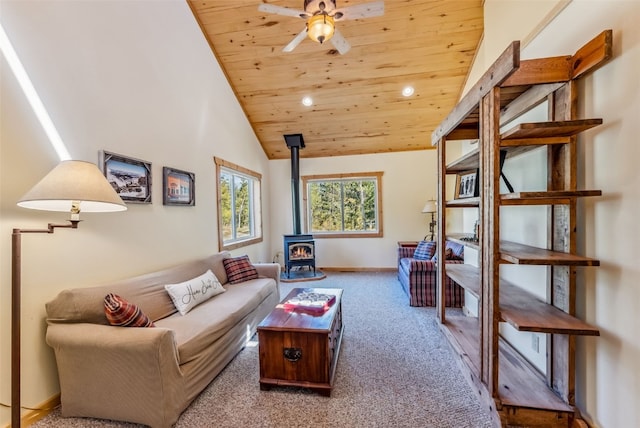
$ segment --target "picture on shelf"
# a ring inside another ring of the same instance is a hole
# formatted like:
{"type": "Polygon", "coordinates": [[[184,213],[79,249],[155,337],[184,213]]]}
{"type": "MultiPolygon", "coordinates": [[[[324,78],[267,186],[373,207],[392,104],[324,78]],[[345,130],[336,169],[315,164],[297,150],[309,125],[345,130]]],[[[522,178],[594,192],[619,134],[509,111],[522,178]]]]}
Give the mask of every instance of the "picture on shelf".
{"type": "Polygon", "coordinates": [[[455,199],[470,198],[479,196],[479,179],[478,174],[479,170],[476,169],[475,171],[464,172],[457,175],[455,191],[455,199]]]}
{"type": "Polygon", "coordinates": [[[460,174],[456,178],[456,192],[455,197],[456,199],[471,198],[478,196],[480,196],[480,183],[478,179],[478,171],[477,169],[474,171],[464,172],[460,174]]]}
{"type": "Polygon", "coordinates": [[[101,164],[104,175],[123,201],[134,203],[151,203],[151,163],[137,159],[105,151],[101,151],[101,164]]]}
{"type": "Polygon", "coordinates": [[[163,167],[163,205],[178,205],[195,206],[195,174],[193,173],[180,170],[168,167],[163,167]]]}

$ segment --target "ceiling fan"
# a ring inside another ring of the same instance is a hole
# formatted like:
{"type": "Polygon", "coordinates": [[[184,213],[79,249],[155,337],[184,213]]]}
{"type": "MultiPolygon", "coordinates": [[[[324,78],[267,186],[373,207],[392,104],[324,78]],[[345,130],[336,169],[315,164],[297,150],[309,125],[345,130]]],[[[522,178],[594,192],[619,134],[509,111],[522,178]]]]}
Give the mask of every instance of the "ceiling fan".
{"type": "Polygon", "coordinates": [[[378,1],[340,8],[336,8],[336,0],[304,0],[304,10],[297,10],[270,4],[262,3],[257,9],[262,12],[300,18],[307,20],[306,26],[288,45],[283,48],[283,52],[290,52],[307,37],[321,44],[329,40],[340,54],[345,54],[351,46],[335,26],[336,21],[380,16],[384,14],[384,1],[378,1]]]}

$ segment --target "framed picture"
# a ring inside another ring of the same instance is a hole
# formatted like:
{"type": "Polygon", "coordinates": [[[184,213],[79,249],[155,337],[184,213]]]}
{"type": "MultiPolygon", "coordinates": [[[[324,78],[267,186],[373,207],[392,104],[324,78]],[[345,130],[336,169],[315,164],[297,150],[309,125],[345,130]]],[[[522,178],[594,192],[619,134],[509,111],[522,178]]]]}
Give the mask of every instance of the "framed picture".
{"type": "Polygon", "coordinates": [[[195,174],[193,173],[180,170],[168,167],[163,167],[163,205],[178,205],[195,206],[195,174]]]}
{"type": "Polygon", "coordinates": [[[455,199],[470,198],[479,196],[479,181],[478,174],[479,170],[476,169],[475,171],[470,171],[461,173],[457,175],[455,193],[455,199]]]}
{"type": "Polygon", "coordinates": [[[151,163],[137,159],[105,151],[101,151],[101,163],[104,175],[123,201],[131,203],[152,203],[151,188],[152,178],[151,163]]]}

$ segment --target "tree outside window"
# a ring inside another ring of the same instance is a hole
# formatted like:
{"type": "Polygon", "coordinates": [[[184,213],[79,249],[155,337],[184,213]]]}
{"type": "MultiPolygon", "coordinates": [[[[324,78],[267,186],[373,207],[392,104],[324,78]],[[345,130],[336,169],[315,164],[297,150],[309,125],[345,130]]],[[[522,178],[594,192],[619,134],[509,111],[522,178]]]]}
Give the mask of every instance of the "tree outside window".
{"type": "Polygon", "coordinates": [[[218,208],[219,217],[218,226],[219,243],[221,250],[228,250],[262,241],[260,197],[260,185],[261,175],[218,158],[214,158],[217,172],[218,208]]]}
{"type": "Polygon", "coordinates": [[[303,183],[306,190],[305,198],[307,230],[317,237],[377,237],[382,236],[381,213],[381,179],[382,173],[378,172],[366,173],[313,176],[303,177],[303,183]]]}

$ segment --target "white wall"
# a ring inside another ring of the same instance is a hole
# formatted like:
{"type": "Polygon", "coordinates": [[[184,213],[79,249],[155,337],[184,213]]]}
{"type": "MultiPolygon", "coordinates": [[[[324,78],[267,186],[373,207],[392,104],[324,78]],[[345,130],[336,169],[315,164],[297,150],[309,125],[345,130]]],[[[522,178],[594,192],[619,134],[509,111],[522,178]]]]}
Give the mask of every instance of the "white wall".
{"type": "MultiPolygon", "coordinates": [[[[152,205],[129,205],[128,212],[113,214],[88,214],[78,231],[58,230],[54,235],[28,235],[23,238],[23,405],[34,406],[58,393],[54,359],[44,340],[44,304],[64,288],[97,284],[217,251],[216,217],[213,155],[263,173],[264,243],[236,251],[257,260],[270,260],[282,247],[282,235],[291,233],[290,161],[267,161],[185,2],[179,1],[83,1],[30,2],[1,0],[0,19],[74,158],[98,161],[98,151],[104,149],[153,162],[154,186],[152,205]],[[196,172],[196,207],[163,207],[160,201],[161,168],[165,165],[196,172]]],[[[634,248],[639,226],[632,216],[638,211],[637,136],[640,54],[639,1],[574,0],[524,48],[523,58],[569,54],[606,27],[614,30],[615,59],[581,83],[581,116],[604,118],[605,125],[587,133],[580,145],[584,167],[580,178],[585,188],[601,188],[605,196],[584,202],[581,219],[586,234],[580,245],[585,254],[601,259],[602,267],[584,270],[579,304],[583,317],[601,328],[602,337],[579,340],[578,402],[585,416],[599,427],[640,426],[640,345],[636,332],[640,330],[638,272],[634,248]]],[[[390,154],[301,160],[301,175],[362,171],[383,171],[384,238],[364,239],[322,239],[318,244],[319,265],[334,267],[395,267],[395,241],[420,239],[426,233],[428,219],[420,212],[425,201],[436,195],[435,150],[390,154]]],[[[50,221],[63,221],[64,215],[17,209],[14,202],[58,162],[5,63],[0,64],[0,237],[0,349],[0,402],[10,402],[9,334],[10,232],[13,227],[41,227],[50,221]]],[[[563,1],[485,1],[485,42],[477,60],[481,71],[469,80],[472,85],[510,41],[536,34],[540,21],[563,1]]],[[[7,408],[0,409],[0,423],[10,420],[7,408]]]]}
{"type": "MultiPolygon", "coordinates": [[[[305,159],[300,158],[300,175],[331,174],[358,172],[382,171],[383,237],[377,238],[344,239],[336,238],[316,238],[316,254],[318,266],[334,268],[395,268],[397,264],[397,241],[406,240],[420,240],[427,234],[430,217],[420,212],[427,200],[436,198],[437,168],[436,150],[419,151],[383,154],[305,159]]],[[[273,255],[282,250],[282,235],[293,233],[291,209],[291,167],[290,160],[270,161],[270,173],[273,185],[271,193],[273,210],[271,228],[273,236],[272,247],[273,255]]],[[[303,156],[303,148],[299,154],[303,156]]]]}
{"type": "MultiPolygon", "coordinates": [[[[634,218],[639,208],[640,184],[637,170],[638,160],[637,128],[640,115],[640,40],[640,2],[606,0],[540,1],[511,1],[485,0],[485,38],[471,85],[512,40],[523,40],[522,59],[572,54],[604,29],[613,29],[614,58],[601,68],[580,81],[578,115],[583,118],[603,118],[604,125],[582,134],[579,140],[579,187],[586,189],[602,189],[603,197],[589,198],[579,204],[579,249],[582,254],[599,259],[602,265],[597,268],[580,268],[578,280],[578,308],[580,317],[600,328],[601,336],[597,338],[578,338],[577,402],[584,416],[594,427],[640,427],[640,340],[637,333],[640,328],[640,316],[637,309],[640,293],[637,279],[640,273],[635,256],[635,240],[640,234],[638,223],[634,218]],[[552,12],[559,12],[553,20],[545,20],[552,12]]],[[[545,171],[541,171],[540,154],[530,153],[531,159],[514,159],[509,167],[508,179],[525,185],[544,177],[545,171]]],[[[544,226],[526,220],[528,215],[510,222],[500,233],[544,241],[544,226]]],[[[507,272],[514,281],[518,275],[507,272]]]]}
{"type": "MultiPolygon", "coordinates": [[[[269,163],[185,1],[81,1],[30,2],[2,0],[0,19],[73,158],[98,162],[98,151],[106,150],[152,162],[153,184],[151,205],[130,204],[124,213],[84,215],[78,231],[59,229],[53,234],[23,235],[22,405],[34,407],[59,392],[53,354],[45,342],[45,304],[63,288],[89,286],[168,266],[218,251],[214,155],[263,174],[263,224],[270,224],[269,163]],[[162,206],[162,166],[170,166],[196,173],[196,207],[162,206]]],[[[1,65],[0,226],[0,403],[10,403],[10,236],[12,228],[43,228],[49,222],[63,222],[67,216],[62,213],[47,213],[17,208],[14,202],[59,162],[3,57],[1,65]]],[[[264,228],[264,243],[236,250],[236,254],[248,253],[253,260],[270,260],[270,231],[264,228]]],[[[9,410],[0,407],[0,426],[9,421],[9,410]]]]}

